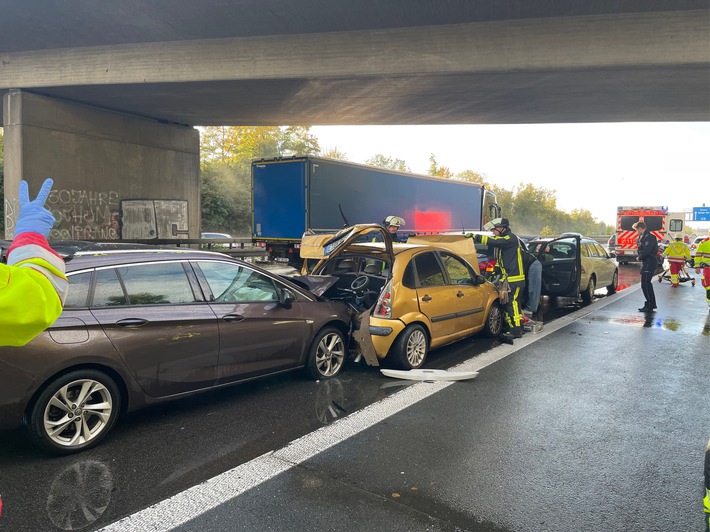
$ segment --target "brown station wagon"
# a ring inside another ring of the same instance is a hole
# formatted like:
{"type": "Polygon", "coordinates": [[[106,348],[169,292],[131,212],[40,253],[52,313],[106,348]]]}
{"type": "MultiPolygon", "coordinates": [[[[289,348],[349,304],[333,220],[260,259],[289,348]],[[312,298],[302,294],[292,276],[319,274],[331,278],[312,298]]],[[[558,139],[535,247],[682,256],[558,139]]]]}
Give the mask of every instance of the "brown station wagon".
{"type": "Polygon", "coordinates": [[[303,367],[312,378],[323,379],[338,375],[346,360],[351,323],[348,311],[344,303],[326,301],[286,279],[252,265],[216,252],[144,249],[78,252],[65,257],[70,288],[63,312],[55,324],[24,347],[0,347],[0,429],[12,429],[24,423],[34,443],[51,452],[65,454],[89,448],[106,436],[120,413],[194,393],[303,367]]]}

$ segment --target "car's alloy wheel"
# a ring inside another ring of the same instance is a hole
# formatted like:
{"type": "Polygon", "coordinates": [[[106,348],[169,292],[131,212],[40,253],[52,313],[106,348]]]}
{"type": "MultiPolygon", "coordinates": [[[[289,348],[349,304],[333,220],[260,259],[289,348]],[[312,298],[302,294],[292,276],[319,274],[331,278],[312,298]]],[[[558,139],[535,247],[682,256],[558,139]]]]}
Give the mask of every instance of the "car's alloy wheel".
{"type": "Polygon", "coordinates": [[[306,368],[310,375],[315,379],[320,379],[334,377],[340,373],[345,362],[347,352],[345,339],[342,332],[333,327],[327,327],[318,333],[312,343],[306,364],[306,368]]]}
{"type": "Polygon", "coordinates": [[[394,364],[402,369],[407,370],[420,368],[425,362],[428,350],[428,337],[423,327],[418,324],[414,324],[407,327],[396,340],[392,348],[393,360],[394,364]]]}
{"type": "Polygon", "coordinates": [[[118,417],[121,400],[118,388],[114,381],[104,373],[94,370],[82,370],[67,374],[57,379],[48,385],[31,408],[27,422],[27,427],[31,437],[42,448],[56,454],[70,454],[96,445],[110,430],[118,417]]]}
{"type": "Polygon", "coordinates": [[[588,285],[584,292],[583,291],[581,295],[582,299],[585,303],[591,303],[594,297],[594,293],[596,289],[596,281],[594,275],[590,276],[588,285]]]}
{"type": "Polygon", "coordinates": [[[499,303],[495,302],[492,305],[485,323],[484,334],[489,337],[495,337],[499,335],[503,328],[503,313],[499,303]]]}

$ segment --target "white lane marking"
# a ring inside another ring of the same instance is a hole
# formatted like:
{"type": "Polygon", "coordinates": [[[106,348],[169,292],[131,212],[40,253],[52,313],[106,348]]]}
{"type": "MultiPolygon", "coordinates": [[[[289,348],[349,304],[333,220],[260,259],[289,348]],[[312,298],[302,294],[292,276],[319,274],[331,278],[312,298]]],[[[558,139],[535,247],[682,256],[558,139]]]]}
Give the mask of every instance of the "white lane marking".
{"type": "MultiPolygon", "coordinates": [[[[297,439],[280,449],[272,451],[188,489],[141,511],[126,517],[101,529],[106,532],[159,532],[171,530],[213,509],[220,505],[359,433],[414,404],[435,394],[457,382],[436,381],[431,383],[421,382],[410,386],[382,400],[297,439]]],[[[634,285],[612,298],[606,298],[547,324],[539,334],[527,334],[512,345],[499,345],[450,369],[464,371],[477,371],[512,354],[518,350],[542,339],[550,334],[638,289],[641,285],[634,285]]]]}

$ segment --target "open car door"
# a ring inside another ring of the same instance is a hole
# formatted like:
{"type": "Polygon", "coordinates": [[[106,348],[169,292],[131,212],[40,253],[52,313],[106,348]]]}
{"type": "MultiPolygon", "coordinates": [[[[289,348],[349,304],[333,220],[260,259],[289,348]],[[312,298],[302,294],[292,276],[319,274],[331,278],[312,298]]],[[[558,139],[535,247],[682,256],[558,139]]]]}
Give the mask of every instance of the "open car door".
{"type": "Polygon", "coordinates": [[[538,242],[531,251],[542,264],[542,281],[541,294],[556,297],[578,297],[580,290],[581,264],[581,242],[579,237],[564,237],[545,242],[538,242]]]}

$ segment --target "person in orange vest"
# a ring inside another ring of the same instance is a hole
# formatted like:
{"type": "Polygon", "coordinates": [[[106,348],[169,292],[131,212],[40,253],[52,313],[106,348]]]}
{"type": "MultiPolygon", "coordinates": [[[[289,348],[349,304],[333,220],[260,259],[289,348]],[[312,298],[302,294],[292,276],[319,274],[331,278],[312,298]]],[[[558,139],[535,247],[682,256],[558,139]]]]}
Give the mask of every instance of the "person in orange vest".
{"type": "Polygon", "coordinates": [[[676,236],[674,242],[670,243],[663,252],[669,263],[671,276],[671,286],[676,288],[679,284],[679,273],[684,266],[687,260],[691,259],[690,249],[682,240],[682,236],[676,236]]]}
{"type": "Polygon", "coordinates": [[[706,293],[706,302],[710,308],[710,229],[708,232],[708,238],[704,239],[697,247],[694,263],[696,273],[700,273],[702,268],[703,277],[701,281],[706,293]]]}
{"type": "Polygon", "coordinates": [[[64,261],[48,244],[47,237],[55,221],[54,217],[44,206],[53,184],[52,179],[46,179],[36,199],[30,202],[27,181],[21,181],[19,189],[20,212],[17,219],[14,239],[8,250],[7,257],[7,264],[0,264],[0,346],[23,346],[52,324],[60,315],[68,287],[64,261]]]}

